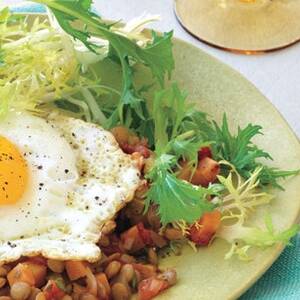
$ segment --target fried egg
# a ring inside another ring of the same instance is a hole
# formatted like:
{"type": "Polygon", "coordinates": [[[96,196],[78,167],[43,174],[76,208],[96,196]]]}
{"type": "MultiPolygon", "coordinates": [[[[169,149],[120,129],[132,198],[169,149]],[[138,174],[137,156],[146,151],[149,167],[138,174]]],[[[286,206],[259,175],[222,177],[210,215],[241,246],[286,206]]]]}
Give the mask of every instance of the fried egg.
{"type": "Polygon", "coordinates": [[[0,121],[0,262],[8,262],[16,260],[22,256],[32,256],[40,254],[48,258],[65,260],[69,259],[86,260],[92,262],[100,258],[101,251],[96,244],[101,235],[101,229],[106,222],[115,216],[116,212],[132,199],[135,191],[140,183],[140,175],[136,162],[128,155],[123,153],[111,133],[96,125],[62,115],[53,115],[46,120],[26,113],[10,113],[5,119],[0,121]]]}

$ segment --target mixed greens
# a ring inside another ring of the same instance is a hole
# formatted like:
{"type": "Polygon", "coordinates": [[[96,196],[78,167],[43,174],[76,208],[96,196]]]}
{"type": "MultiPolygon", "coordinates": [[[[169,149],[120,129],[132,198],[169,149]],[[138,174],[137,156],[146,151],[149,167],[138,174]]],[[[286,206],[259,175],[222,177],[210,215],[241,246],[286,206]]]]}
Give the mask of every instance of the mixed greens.
{"type": "Polygon", "coordinates": [[[236,133],[230,132],[225,113],[221,126],[212,120],[203,112],[198,111],[193,104],[187,101],[187,93],[181,90],[176,82],[166,85],[175,66],[172,50],[172,32],[162,34],[142,32],[143,26],[157,18],[138,19],[127,25],[105,21],[91,10],[92,0],[34,0],[47,6],[50,14],[50,25],[46,22],[37,19],[30,27],[24,22],[16,22],[7,9],[0,11],[0,116],[4,117],[9,109],[26,109],[38,114],[46,113],[54,107],[62,109],[75,116],[99,124],[108,129],[121,125],[126,127],[139,136],[145,138],[155,157],[151,171],[144,176],[150,181],[150,188],[147,194],[146,205],[155,204],[163,225],[173,222],[183,222],[189,225],[200,219],[203,214],[218,208],[222,213],[222,221],[231,220],[230,225],[224,225],[217,235],[231,243],[232,247],[227,257],[237,254],[243,259],[249,258],[246,253],[251,246],[265,247],[279,242],[286,243],[299,230],[297,225],[283,232],[275,233],[270,218],[266,217],[266,230],[246,227],[245,222],[250,211],[271,201],[272,197],[267,191],[268,186],[282,189],[279,179],[298,174],[300,170],[292,171],[284,171],[264,165],[261,159],[272,159],[271,155],[258,147],[252,141],[256,135],[262,134],[260,126],[250,124],[243,128],[238,128],[236,133]],[[218,177],[218,182],[204,186],[196,186],[178,177],[181,167],[180,162],[186,161],[192,170],[197,169],[199,149],[210,146],[213,159],[220,163],[221,173],[218,177]],[[99,61],[106,61],[112,69],[117,69],[122,77],[118,87],[104,84],[95,69],[99,61]],[[137,84],[136,71],[141,65],[152,73],[152,81],[145,85],[137,84]],[[152,101],[148,99],[146,91],[155,89],[152,101]],[[241,246],[237,245],[237,241],[242,242],[241,246]]]}

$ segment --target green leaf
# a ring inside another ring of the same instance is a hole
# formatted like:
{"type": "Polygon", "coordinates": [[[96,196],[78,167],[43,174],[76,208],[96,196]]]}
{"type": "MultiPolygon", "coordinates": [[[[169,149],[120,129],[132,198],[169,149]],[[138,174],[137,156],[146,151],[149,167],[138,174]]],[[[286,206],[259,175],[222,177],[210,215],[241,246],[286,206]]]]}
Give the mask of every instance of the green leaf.
{"type": "Polygon", "coordinates": [[[179,128],[182,121],[185,115],[187,106],[186,105],[186,93],[181,91],[178,87],[177,84],[173,84],[171,87],[160,91],[156,93],[154,98],[152,115],[155,126],[155,137],[156,153],[162,153],[170,140],[176,138],[179,133],[179,128]]]}
{"type": "Polygon", "coordinates": [[[162,223],[166,224],[174,221],[183,220],[189,223],[192,223],[200,218],[203,213],[213,210],[215,206],[205,198],[209,195],[215,195],[218,191],[212,186],[208,188],[209,189],[194,186],[189,183],[176,178],[175,174],[170,173],[167,169],[161,168],[157,168],[150,176],[153,182],[147,196],[147,202],[152,202],[158,205],[158,211],[162,223]]]}
{"type": "Polygon", "coordinates": [[[300,169],[298,170],[287,171],[278,169],[278,168],[263,166],[262,170],[259,177],[260,183],[262,185],[267,185],[269,184],[282,190],[284,190],[284,188],[278,183],[278,179],[284,179],[291,176],[299,175],[300,173],[300,169]]]}
{"type": "Polygon", "coordinates": [[[152,43],[148,44],[146,48],[141,51],[140,52],[141,59],[151,68],[152,73],[155,78],[157,78],[161,86],[163,86],[165,78],[164,74],[167,73],[170,78],[171,73],[174,68],[174,63],[172,51],[172,40],[173,32],[164,33],[161,37],[154,31],[152,31],[152,39],[153,39],[152,43]]]}
{"type": "Polygon", "coordinates": [[[109,118],[108,124],[113,126],[118,123],[130,125],[133,115],[136,115],[140,122],[145,121],[149,115],[147,107],[143,103],[145,101],[138,92],[134,84],[133,69],[132,62],[138,62],[148,67],[161,86],[163,86],[166,75],[170,76],[171,72],[174,68],[174,62],[172,54],[172,31],[159,37],[156,33],[152,33],[152,41],[144,48],[140,47],[136,42],[129,39],[125,36],[119,34],[110,29],[110,25],[108,25],[90,10],[91,4],[91,0],[36,0],[35,2],[43,3],[51,9],[60,25],[68,34],[81,41],[92,51],[97,53],[97,45],[91,41],[91,37],[101,38],[109,42],[110,53],[110,57],[113,61],[117,61],[121,64],[123,82],[122,91],[119,105],[115,109],[118,114],[118,119],[113,112],[113,118],[109,118]],[[75,21],[80,21],[84,26],[79,27],[77,22],[75,26],[75,21]]]}
{"type": "Polygon", "coordinates": [[[265,158],[272,159],[270,155],[264,151],[260,149],[252,143],[252,138],[261,133],[262,126],[249,124],[245,128],[241,129],[239,126],[238,130],[237,135],[232,135],[229,130],[227,119],[226,115],[224,115],[222,125],[220,128],[214,121],[215,133],[215,142],[213,146],[215,154],[220,158],[230,162],[236,167],[237,171],[245,176],[247,171],[251,171],[257,166],[256,159],[261,158],[265,158]]]}

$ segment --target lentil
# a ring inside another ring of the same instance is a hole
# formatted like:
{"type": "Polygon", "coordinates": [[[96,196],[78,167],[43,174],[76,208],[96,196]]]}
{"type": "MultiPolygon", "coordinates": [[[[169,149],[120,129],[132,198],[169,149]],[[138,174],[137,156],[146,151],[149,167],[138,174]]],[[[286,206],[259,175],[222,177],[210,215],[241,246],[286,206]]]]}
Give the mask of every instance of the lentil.
{"type": "Polygon", "coordinates": [[[120,271],[120,273],[119,278],[123,281],[127,283],[131,282],[134,276],[134,269],[132,265],[130,264],[127,264],[123,265],[120,271]]]}
{"type": "Polygon", "coordinates": [[[148,260],[150,264],[157,265],[158,263],[158,257],[155,250],[153,248],[149,248],[148,251],[148,260]]]}
{"type": "Polygon", "coordinates": [[[108,297],[105,286],[100,282],[97,282],[97,286],[98,296],[100,299],[104,299],[108,298],[108,297]]]}
{"type": "Polygon", "coordinates": [[[60,300],[72,300],[72,297],[68,295],[66,295],[60,300]]]}
{"type": "Polygon", "coordinates": [[[96,298],[94,295],[88,293],[80,295],[79,299],[82,300],[97,300],[97,296],[96,298]]]}
{"type": "Polygon", "coordinates": [[[0,268],[0,274],[1,278],[2,276],[6,276],[8,272],[7,269],[2,266],[0,268]]]}
{"type": "Polygon", "coordinates": [[[173,228],[167,228],[164,233],[164,236],[169,240],[179,240],[183,238],[183,235],[181,230],[173,228]]]}
{"type": "Polygon", "coordinates": [[[97,295],[97,282],[95,277],[91,271],[90,268],[87,268],[87,277],[86,281],[87,285],[87,289],[89,292],[91,294],[95,296],[97,295]]]}
{"type": "Polygon", "coordinates": [[[10,293],[12,298],[15,300],[24,300],[28,298],[31,292],[31,288],[28,283],[22,282],[15,282],[11,287],[10,293]]]}
{"type": "Polygon", "coordinates": [[[2,277],[0,277],[0,288],[2,288],[6,283],[6,279],[2,277]]]}
{"type": "Polygon", "coordinates": [[[110,220],[108,221],[107,221],[103,227],[101,232],[105,235],[107,235],[111,233],[115,230],[116,226],[116,223],[114,221],[110,220]]]}
{"type": "Polygon", "coordinates": [[[118,283],[120,282],[116,283],[112,286],[112,296],[113,300],[128,300],[130,297],[130,293],[127,287],[122,283],[118,283]]]}
{"type": "Polygon", "coordinates": [[[127,254],[122,254],[120,258],[120,260],[121,262],[126,264],[135,263],[136,261],[136,259],[134,257],[127,254]]]}
{"type": "Polygon", "coordinates": [[[29,295],[29,300],[35,300],[37,295],[41,292],[40,289],[33,287],[31,290],[30,297],[29,295]]]}
{"type": "Polygon", "coordinates": [[[102,234],[100,239],[99,241],[99,245],[103,247],[105,247],[109,246],[110,242],[109,238],[105,235],[103,234],[102,234]]]}
{"type": "Polygon", "coordinates": [[[109,263],[105,270],[105,273],[108,278],[109,279],[110,279],[119,273],[119,272],[121,268],[121,263],[117,261],[113,261],[109,263]]]}
{"type": "Polygon", "coordinates": [[[64,271],[65,265],[63,261],[48,259],[47,261],[47,265],[51,271],[55,272],[56,273],[62,273],[64,271]]]}

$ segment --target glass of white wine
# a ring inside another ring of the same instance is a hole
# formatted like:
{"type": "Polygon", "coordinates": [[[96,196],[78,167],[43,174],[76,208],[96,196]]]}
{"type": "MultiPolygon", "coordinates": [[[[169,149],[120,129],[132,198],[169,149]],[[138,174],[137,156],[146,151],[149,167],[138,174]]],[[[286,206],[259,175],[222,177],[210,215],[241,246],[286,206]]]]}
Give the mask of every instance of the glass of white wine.
{"type": "Polygon", "coordinates": [[[280,49],[293,44],[300,40],[300,0],[175,0],[175,12],[181,24],[186,30],[199,39],[211,45],[227,50],[249,54],[264,52],[280,49]]]}

